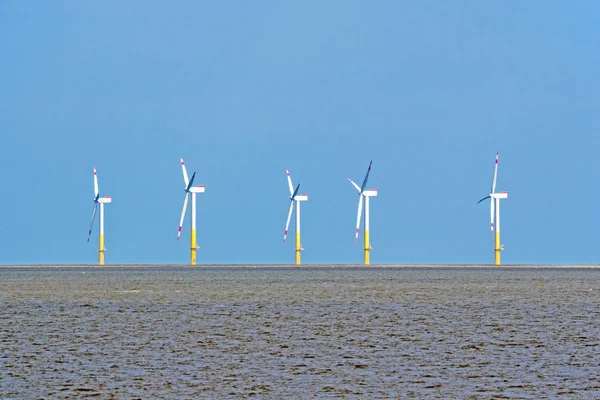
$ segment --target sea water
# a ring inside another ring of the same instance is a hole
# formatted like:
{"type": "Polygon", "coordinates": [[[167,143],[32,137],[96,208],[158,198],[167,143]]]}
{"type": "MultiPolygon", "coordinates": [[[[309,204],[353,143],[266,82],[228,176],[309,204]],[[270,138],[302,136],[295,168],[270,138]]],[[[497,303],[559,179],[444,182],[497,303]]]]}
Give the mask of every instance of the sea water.
{"type": "Polygon", "coordinates": [[[314,268],[30,268],[0,269],[0,398],[185,398],[533,398],[600,398],[600,270],[568,269],[414,268],[314,268]]]}

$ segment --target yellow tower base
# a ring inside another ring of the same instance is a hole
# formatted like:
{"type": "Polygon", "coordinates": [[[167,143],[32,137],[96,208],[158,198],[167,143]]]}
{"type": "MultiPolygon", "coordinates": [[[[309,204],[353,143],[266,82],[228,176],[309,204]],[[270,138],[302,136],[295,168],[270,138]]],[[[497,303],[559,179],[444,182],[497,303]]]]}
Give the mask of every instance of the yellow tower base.
{"type": "Polygon", "coordinates": [[[105,235],[101,234],[99,236],[99,265],[104,265],[104,236],[105,235]]]}
{"type": "Polygon", "coordinates": [[[296,265],[301,265],[301,250],[300,237],[300,233],[296,233],[296,244],[295,257],[295,261],[296,265]]]}
{"type": "Polygon", "coordinates": [[[369,231],[365,231],[364,234],[364,264],[369,266],[370,262],[370,246],[369,231]]]}
{"type": "Polygon", "coordinates": [[[500,253],[502,249],[501,250],[500,239],[500,232],[496,230],[495,235],[495,265],[501,265],[501,258],[500,253]]]}
{"type": "Polygon", "coordinates": [[[192,228],[191,233],[191,253],[190,264],[192,265],[196,265],[197,241],[196,243],[196,230],[192,228]]]}

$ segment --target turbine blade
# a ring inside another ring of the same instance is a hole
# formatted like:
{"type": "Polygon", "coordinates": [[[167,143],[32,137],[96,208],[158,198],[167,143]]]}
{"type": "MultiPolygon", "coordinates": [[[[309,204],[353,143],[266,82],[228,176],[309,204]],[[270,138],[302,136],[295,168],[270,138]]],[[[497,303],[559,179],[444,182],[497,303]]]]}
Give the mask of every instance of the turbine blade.
{"type": "Polygon", "coordinates": [[[497,180],[498,166],[498,153],[497,151],[496,156],[495,163],[494,174],[491,193],[494,194],[495,192],[497,180]]]}
{"type": "Polygon", "coordinates": [[[89,243],[93,225],[94,222],[98,204],[99,203],[95,203],[93,209],[90,226],[88,234],[88,237],[87,242],[89,243]]]}
{"type": "Polygon", "coordinates": [[[491,226],[490,224],[491,232],[495,231],[494,230],[494,198],[492,197],[490,197],[491,201],[490,202],[490,216],[491,226]]]}
{"type": "Polygon", "coordinates": [[[360,188],[355,182],[350,179],[349,178],[350,183],[354,186],[359,193],[361,192],[360,188]]]}
{"type": "Polygon", "coordinates": [[[289,209],[288,214],[285,231],[284,232],[284,237],[283,242],[285,243],[286,241],[288,230],[290,222],[294,204],[294,201],[290,201],[290,205],[289,209]]]}
{"type": "Polygon", "coordinates": [[[180,238],[182,228],[188,202],[189,193],[186,192],[185,196],[184,201],[183,207],[181,215],[179,227],[178,229],[177,240],[181,239],[180,238]]]}
{"type": "Polygon", "coordinates": [[[193,184],[195,177],[195,172],[194,172],[191,179],[190,179],[189,183],[186,188],[186,192],[189,192],[191,188],[193,185],[193,184]]]}
{"type": "Polygon", "coordinates": [[[360,192],[363,193],[365,189],[369,176],[371,168],[372,162],[371,160],[366,174],[366,175],[362,184],[360,192]]]}
{"type": "Polygon", "coordinates": [[[482,202],[487,199],[491,198],[491,195],[490,197],[489,195],[485,197],[478,201],[477,204],[478,204],[482,202]]]}
{"type": "Polygon", "coordinates": [[[356,230],[356,241],[358,241],[359,230],[361,214],[362,214],[363,202],[363,196],[361,195],[359,200],[357,217],[356,230]]]}
{"type": "Polygon", "coordinates": [[[289,171],[289,170],[286,169],[286,171],[288,183],[290,194],[291,195],[293,195],[293,186],[291,178],[289,171]]]}
{"type": "Polygon", "coordinates": [[[189,181],[185,165],[183,160],[180,156],[180,158],[182,169],[184,181],[185,186],[188,187],[189,183],[189,181]]]}
{"type": "Polygon", "coordinates": [[[99,195],[99,191],[97,173],[95,166],[94,168],[94,195],[95,199],[97,199],[99,195]]]}
{"type": "Polygon", "coordinates": [[[299,190],[300,184],[298,184],[291,197],[291,200],[294,200],[299,190]]]}

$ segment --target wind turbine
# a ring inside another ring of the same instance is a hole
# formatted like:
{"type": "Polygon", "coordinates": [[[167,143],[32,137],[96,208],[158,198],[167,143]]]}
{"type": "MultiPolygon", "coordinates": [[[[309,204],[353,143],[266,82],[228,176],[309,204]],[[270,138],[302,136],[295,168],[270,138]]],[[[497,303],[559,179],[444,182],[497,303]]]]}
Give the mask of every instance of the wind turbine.
{"type": "Polygon", "coordinates": [[[99,215],[100,224],[99,243],[99,265],[104,265],[104,254],[105,250],[104,241],[104,204],[112,203],[112,198],[109,196],[107,196],[100,198],[99,193],[98,181],[96,168],[94,166],[94,203],[90,227],[88,234],[87,242],[89,243],[93,225],[98,206],[98,204],[100,208],[99,215]]]}
{"type": "Polygon", "coordinates": [[[301,245],[300,238],[300,202],[308,200],[308,194],[298,194],[300,184],[298,184],[294,190],[292,183],[291,177],[289,172],[286,168],[287,179],[291,197],[290,198],[290,204],[283,241],[285,244],[286,240],[289,226],[293,209],[295,203],[296,207],[296,236],[295,257],[295,261],[296,265],[301,265],[301,251],[304,250],[301,245]]]}
{"type": "Polygon", "coordinates": [[[183,159],[180,157],[185,187],[185,197],[178,230],[177,239],[178,241],[180,238],[181,232],[185,215],[188,202],[188,198],[190,193],[192,194],[191,229],[191,250],[190,265],[196,265],[196,253],[198,248],[196,240],[196,193],[205,193],[205,185],[192,186],[195,178],[195,171],[193,174],[191,179],[188,179],[186,168],[183,159]]]}
{"type": "Polygon", "coordinates": [[[508,192],[501,192],[497,193],[495,192],[497,180],[498,166],[498,151],[496,153],[494,173],[491,190],[490,194],[479,201],[478,204],[487,199],[490,199],[490,219],[491,223],[490,226],[491,232],[495,232],[495,264],[500,266],[501,262],[500,252],[505,249],[500,243],[500,200],[508,198],[508,192]],[[495,225],[494,222],[494,210],[495,212],[495,225]]]}
{"type": "Polygon", "coordinates": [[[370,197],[375,197],[378,193],[377,189],[373,189],[365,190],[371,168],[372,162],[371,160],[365,177],[361,186],[359,187],[355,182],[350,179],[349,180],[359,193],[359,199],[356,228],[356,241],[358,241],[359,229],[363,203],[363,197],[365,202],[364,229],[364,265],[370,265],[370,250],[371,250],[369,234],[369,201],[370,197]]]}

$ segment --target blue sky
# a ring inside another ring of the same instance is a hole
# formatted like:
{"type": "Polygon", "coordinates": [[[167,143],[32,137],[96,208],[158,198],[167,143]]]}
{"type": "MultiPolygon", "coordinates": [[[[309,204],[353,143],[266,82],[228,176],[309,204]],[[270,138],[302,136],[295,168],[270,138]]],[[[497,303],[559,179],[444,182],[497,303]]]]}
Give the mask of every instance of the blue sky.
{"type": "Polygon", "coordinates": [[[101,195],[112,195],[114,202],[106,207],[106,263],[188,263],[189,215],[180,242],[175,241],[184,188],[178,157],[182,156],[207,192],[198,196],[199,263],[293,263],[293,242],[281,243],[289,197],[285,169],[310,197],[302,209],[303,263],[362,263],[361,245],[353,241],[358,196],[346,179],[362,180],[370,159],[374,161],[369,186],[379,188],[379,196],[371,201],[372,263],[493,263],[493,237],[489,232],[489,206],[475,203],[489,192],[495,151],[500,150],[499,190],[509,191],[511,197],[502,203],[503,263],[599,263],[596,227],[598,223],[600,102],[600,3],[592,1],[565,2],[395,1],[214,2],[78,1],[28,2],[7,0],[0,3],[0,172],[2,179],[0,242],[0,263],[96,263],[98,225],[89,244],[85,243],[93,201],[92,167],[98,167],[101,195]]]}

